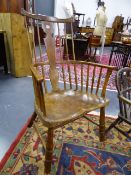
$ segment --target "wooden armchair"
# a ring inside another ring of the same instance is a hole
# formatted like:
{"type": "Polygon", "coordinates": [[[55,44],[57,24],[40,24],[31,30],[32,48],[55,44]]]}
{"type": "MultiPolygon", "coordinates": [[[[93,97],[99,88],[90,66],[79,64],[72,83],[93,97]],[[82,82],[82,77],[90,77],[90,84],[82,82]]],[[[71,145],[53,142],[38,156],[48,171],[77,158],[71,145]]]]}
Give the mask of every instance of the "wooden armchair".
{"type": "Polygon", "coordinates": [[[131,134],[130,136],[131,130],[131,68],[127,67],[120,69],[117,74],[116,84],[118,92],[119,105],[120,109],[118,116],[118,118],[106,129],[106,133],[112,129],[113,128],[117,129],[120,132],[124,135],[131,140],[131,134]],[[124,122],[128,124],[127,127],[127,131],[125,131],[121,128],[119,124],[122,122],[124,122]]]}
{"type": "Polygon", "coordinates": [[[35,44],[29,43],[33,48],[32,54],[34,57],[33,63],[31,66],[32,77],[34,86],[35,100],[35,110],[32,122],[34,127],[44,146],[45,145],[44,141],[38,130],[37,121],[33,119],[37,116],[43,125],[48,128],[47,135],[46,143],[45,164],[45,174],[49,174],[51,170],[51,166],[53,150],[53,131],[58,128],[82,117],[88,118],[86,116],[87,113],[100,108],[99,132],[100,130],[100,141],[104,141],[105,125],[105,106],[108,106],[109,100],[105,98],[106,92],[106,87],[108,83],[109,78],[112,72],[113,68],[112,66],[107,66],[94,63],[79,61],[75,61],[75,54],[73,49],[73,60],[63,61],[63,49],[60,42],[59,48],[55,48],[55,34],[61,38],[60,31],[62,31],[62,36],[65,40],[67,59],[68,57],[68,53],[66,29],[66,24],[70,24],[72,32],[72,47],[74,50],[73,35],[73,27],[72,29],[73,18],[67,19],[60,19],[53,17],[44,16],[40,15],[30,14],[25,11],[22,11],[22,14],[31,19],[29,20],[32,25],[26,28],[30,30],[33,29],[33,25],[37,25],[38,38],[39,44],[38,49],[35,44]],[[47,36],[44,39],[46,49],[41,45],[40,41],[39,28],[40,24],[47,36]],[[51,89],[49,89],[48,85],[50,81],[51,89]],[[37,51],[40,51],[40,55],[38,55],[37,51]],[[45,56],[45,49],[47,53],[45,56]],[[63,81],[63,83],[60,82],[63,81]]]}

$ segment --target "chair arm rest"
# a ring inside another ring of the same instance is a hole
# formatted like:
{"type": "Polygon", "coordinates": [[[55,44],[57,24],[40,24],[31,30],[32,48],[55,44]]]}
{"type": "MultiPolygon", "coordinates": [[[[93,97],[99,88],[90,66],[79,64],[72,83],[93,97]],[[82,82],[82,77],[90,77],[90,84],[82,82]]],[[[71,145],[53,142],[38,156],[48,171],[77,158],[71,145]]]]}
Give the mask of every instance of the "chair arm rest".
{"type": "Polygon", "coordinates": [[[32,73],[37,81],[39,82],[43,81],[43,76],[39,74],[38,73],[36,69],[35,69],[33,65],[31,65],[30,68],[32,73]]]}
{"type": "Polygon", "coordinates": [[[119,97],[119,99],[123,101],[129,105],[131,105],[131,100],[130,100],[126,98],[122,95],[117,96],[119,97]]]}

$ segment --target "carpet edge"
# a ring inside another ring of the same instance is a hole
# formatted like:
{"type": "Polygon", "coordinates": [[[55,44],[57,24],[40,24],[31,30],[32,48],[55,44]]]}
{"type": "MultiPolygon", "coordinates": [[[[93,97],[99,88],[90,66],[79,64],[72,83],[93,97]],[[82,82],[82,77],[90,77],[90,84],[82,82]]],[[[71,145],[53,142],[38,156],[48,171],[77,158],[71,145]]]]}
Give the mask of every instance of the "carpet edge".
{"type": "MultiPolygon", "coordinates": [[[[9,158],[11,154],[20,140],[24,134],[27,128],[27,127],[29,124],[31,120],[32,116],[31,115],[23,127],[20,131],[17,136],[12,143],[2,159],[0,163],[0,172],[2,170],[5,164],[9,158]]],[[[89,115],[91,114],[93,116],[98,116],[99,111],[98,114],[96,111],[96,114],[94,110],[93,112],[89,113],[86,114],[89,115]]],[[[107,115],[105,116],[111,119],[113,119],[113,117],[109,115],[107,115]]]]}
{"type": "Polygon", "coordinates": [[[29,124],[31,120],[32,116],[31,115],[20,131],[14,140],[11,144],[9,148],[0,162],[0,172],[2,170],[5,164],[13,151],[18,143],[19,143],[20,140],[24,134],[27,128],[27,127],[29,124]]]}

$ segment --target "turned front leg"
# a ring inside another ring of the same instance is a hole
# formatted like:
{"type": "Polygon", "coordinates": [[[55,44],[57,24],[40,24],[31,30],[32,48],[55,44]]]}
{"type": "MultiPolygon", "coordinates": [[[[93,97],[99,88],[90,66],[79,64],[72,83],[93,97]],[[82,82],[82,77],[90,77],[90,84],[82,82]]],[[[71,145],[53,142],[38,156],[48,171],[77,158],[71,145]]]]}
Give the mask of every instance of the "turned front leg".
{"type": "Polygon", "coordinates": [[[53,129],[50,129],[49,127],[47,134],[46,148],[45,159],[45,174],[50,174],[51,170],[52,157],[53,153],[53,129]]]}

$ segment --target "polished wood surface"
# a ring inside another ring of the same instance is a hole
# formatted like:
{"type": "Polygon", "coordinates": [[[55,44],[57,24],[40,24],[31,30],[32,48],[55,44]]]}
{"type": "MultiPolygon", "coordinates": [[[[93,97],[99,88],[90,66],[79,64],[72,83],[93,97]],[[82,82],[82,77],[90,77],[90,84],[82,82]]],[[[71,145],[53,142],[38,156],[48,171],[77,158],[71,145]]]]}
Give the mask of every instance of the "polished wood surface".
{"type": "MultiPolygon", "coordinates": [[[[6,31],[6,35],[7,37],[5,46],[6,44],[7,48],[7,59],[9,67],[9,71],[16,77],[21,77],[29,75],[31,75],[30,67],[31,61],[31,56],[29,48],[28,39],[27,35],[28,36],[25,26],[24,21],[24,17],[18,14],[14,13],[0,13],[0,30],[2,30],[6,31]]],[[[30,32],[29,34],[30,39],[32,38],[32,34],[30,32]]]]}
{"type": "Polygon", "coordinates": [[[60,19],[52,17],[28,14],[27,12],[23,11],[23,15],[30,17],[34,20],[40,20],[39,23],[32,23],[32,26],[27,26],[30,31],[31,27],[33,30],[33,24],[37,24],[37,29],[39,41],[39,49],[40,53],[36,57],[36,51],[35,42],[32,53],[33,59],[33,64],[31,65],[31,69],[34,88],[35,100],[35,112],[38,116],[34,122],[33,125],[44,147],[46,144],[45,163],[45,174],[50,174],[51,168],[52,157],[53,149],[53,130],[63,126],[68,123],[72,122],[77,119],[82,117],[87,118],[86,114],[96,109],[100,109],[100,119],[99,126],[100,136],[100,140],[102,143],[105,139],[105,106],[109,105],[109,101],[106,97],[106,87],[110,76],[114,67],[89,62],[81,61],[76,61],[74,49],[73,30],[72,25],[73,19],[60,19]],[[67,23],[71,25],[72,33],[72,40],[71,38],[72,46],[73,60],[69,60],[68,53],[67,38],[66,29],[60,30],[60,23],[64,23],[63,28],[67,23]],[[63,61],[62,47],[61,42],[58,48],[55,48],[56,44],[55,38],[55,34],[58,30],[59,39],[62,37],[60,31],[64,31],[65,45],[66,52],[68,60],[63,61]],[[44,39],[47,55],[47,60],[43,61],[43,55],[44,55],[42,47],[40,40],[39,29],[40,22],[46,35],[44,39]],[[47,138],[46,143],[40,134],[37,125],[37,119],[47,128],[47,138]],[[51,85],[51,89],[47,89],[47,80],[46,82],[47,74],[51,85]],[[78,80],[79,72],[77,68],[79,66],[80,68],[80,85],[78,80]],[[60,84],[60,73],[62,78],[63,84],[63,88],[60,84]],[[102,77],[102,72],[105,71],[105,78],[102,77]],[[56,51],[58,56],[58,49],[59,51],[59,60],[56,56],[56,51]],[[100,82],[103,81],[103,85],[101,88],[100,82]],[[58,29],[54,30],[56,26],[58,29]],[[87,71],[85,73],[83,68],[87,71]],[[84,73],[86,75],[84,78],[84,73]],[[65,69],[67,70],[65,73],[65,69]]]}
{"type": "Polygon", "coordinates": [[[0,12],[7,12],[8,11],[8,7],[7,4],[8,0],[1,0],[0,3],[0,12]]]}
{"type": "MultiPolygon", "coordinates": [[[[105,37],[106,35],[105,41],[105,45],[110,45],[112,41],[113,37],[114,29],[109,27],[106,27],[105,37]]],[[[94,32],[94,28],[88,27],[80,27],[80,31],[81,33],[85,33],[89,34],[94,32]]]]}
{"type": "Polygon", "coordinates": [[[16,13],[20,13],[20,9],[23,8],[24,8],[24,0],[1,0],[0,3],[0,12],[5,13],[3,12],[9,13],[7,12],[16,13]]]}
{"type": "MultiPolygon", "coordinates": [[[[3,13],[19,13],[20,15],[21,11],[21,8],[23,8],[28,11],[29,9],[28,1],[26,0],[0,0],[0,12],[3,13]]],[[[32,0],[32,11],[34,11],[34,0],[32,0]]]]}
{"type": "Polygon", "coordinates": [[[114,28],[113,40],[118,41],[118,38],[120,40],[121,36],[120,38],[120,33],[118,32],[123,32],[124,21],[124,17],[120,16],[116,16],[112,25],[113,30],[114,28]]]}

